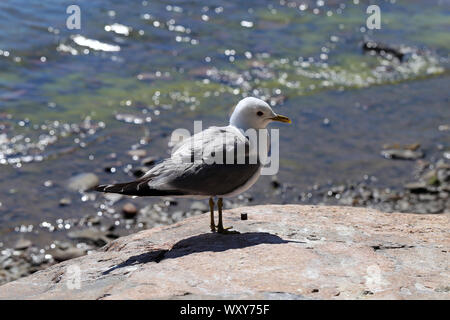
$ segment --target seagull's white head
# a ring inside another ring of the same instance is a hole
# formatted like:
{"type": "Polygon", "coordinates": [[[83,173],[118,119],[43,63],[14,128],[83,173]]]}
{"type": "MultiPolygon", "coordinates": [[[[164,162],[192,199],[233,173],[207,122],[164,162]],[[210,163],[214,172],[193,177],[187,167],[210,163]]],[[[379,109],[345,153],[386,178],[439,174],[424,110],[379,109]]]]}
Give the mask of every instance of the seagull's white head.
{"type": "Polygon", "coordinates": [[[274,121],[278,121],[282,122],[291,123],[291,120],[287,117],[280,115],[276,114],[268,104],[262,100],[252,97],[246,97],[239,102],[235,108],[230,118],[230,125],[245,130],[252,128],[253,129],[264,129],[270,122],[274,121]]]}

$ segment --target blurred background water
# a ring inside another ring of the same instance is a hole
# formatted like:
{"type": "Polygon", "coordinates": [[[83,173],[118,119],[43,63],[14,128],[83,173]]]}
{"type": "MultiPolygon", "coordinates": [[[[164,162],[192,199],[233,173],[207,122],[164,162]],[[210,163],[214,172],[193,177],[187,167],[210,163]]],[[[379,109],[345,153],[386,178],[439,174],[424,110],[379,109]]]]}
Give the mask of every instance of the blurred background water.
{"type": "MultiPolygon", "coordinates": [[[[289,192],[274,193],[271,185],[272,177],[265,177],[247,193],[253,204],[299,202],[298,195],[313,185],[367,179],[378,185],[394,188],[412,179],[415,162],[385,160],[379,155],[383,145],[420,143],[428,161],[440,156],[449,148],[449,131],[445,129],[450,122],[448,53],[450,45],[450,0],[369,1],[312,1],[302,0],[206,1],[22,0],[2,0],[0,6],[0,243],[4,247],[24,233],[36,243],[45,244],[55,238],[64,238],[73,221],[87,215],[110,214],[114,222],[119,206],[102,207],[103,196],[72,192],[66,188],[67,180],[75,174],[93,171],[103,182],[128,181],[143,157],[127,153],[133,149],[145,149],[148,156],[160,159],[169,155],[169,134],[176,128],[193,129],[193,120],[203,120],[203,126],[226,125],[232,107],[244,96],[257,96],[271,103],[276,111],[293,119],[292,126],[279,126],[281,163],[277,181],[289,186],[289,192]],[[403,61],[364,53],[361,46],[369,39],[386,45],[405,53],[403,61]],[[366,30],[366,8],[371,3],[381,7],[381,30],[366,30]],[[81,9],[81,30],[66,29],[66,7],[76,3],[81,9]],[[62,198],[70,198],[71,205],[61,207],[59,203],[62,198]]],[[[181,200],[177,206],[163,209],[169,212],[189,207],[189,200],[181,200]]],[[[161,199],[135,199],[137,206],[160,203],[161,199]]]]}

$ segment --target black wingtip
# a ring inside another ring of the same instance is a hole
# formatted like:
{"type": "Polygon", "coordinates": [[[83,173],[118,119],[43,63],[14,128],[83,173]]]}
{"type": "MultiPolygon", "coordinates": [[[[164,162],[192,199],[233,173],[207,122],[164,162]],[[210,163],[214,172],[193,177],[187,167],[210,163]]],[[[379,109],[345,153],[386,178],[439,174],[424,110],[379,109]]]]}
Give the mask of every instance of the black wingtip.
{"type": "Polygon", "coordinates": [[[94,191],[108,193],[116,193],[128,195],[138,195],[139,193],[139,185],[140,185],[142,181],[136,180],[138,181],[126,182],[128,183],[109,184],[97,185],[90,190],[94,191]]]}
{"type": "Polygon", "coordinates": [[[105,192],[105,187],[108,185],[99,185],[92,187],[88,189],[87,190],[87,191],[92,192],[92,191],[105,192]]]}
{"type": "Polygon", "coordinates": [[[178,190],[162,190],[154,189],[150,188],[146,180],[138,180],[126,183],[112,184],[106,184],[95,186],[90,190],[95,191],[109,193],[115,193],[133,196],[171,196],[184,195],[186,194],[178,190]]]}

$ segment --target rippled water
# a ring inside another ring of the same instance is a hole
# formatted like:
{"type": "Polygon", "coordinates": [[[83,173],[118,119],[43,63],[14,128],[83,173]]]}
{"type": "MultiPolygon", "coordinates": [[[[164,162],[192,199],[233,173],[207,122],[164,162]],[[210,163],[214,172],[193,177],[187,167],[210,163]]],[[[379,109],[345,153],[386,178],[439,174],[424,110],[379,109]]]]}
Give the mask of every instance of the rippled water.
{"type": "Polygon", "coordinates": [[[138,164],[126,154],[132,146],[145,148],[150,155],[160,158],[168,154],[168,135],[175,128],[193,128],[193,120],[203,119],[204,126],[225,124],[232,106],[243,96],[254,95],[269,101],[279,113],[289,115],[295,122],[290,126],[280,126],[281,169],[278,176],[281,182],[290,184],[294,190],[285,197],[272,193],[267,176],[249,192],[257,202],[296,202],[295,195],[315,183],[361,179],[365,175],[375,177],[377,184],[394,187],[411,179],[413,163],[396,162],[380,158],[380,147],[386,143],[420,143],[430,160],[449,147],[449,133],[437,128],[450,122],[448,91],[450,81],[448,69],[450,1],[371,1],[380,5],[382,14],[382,30],[370,31],[365,28],[367,1],[207,1],[124,1],[88,0],[76,1],[81,9],[81,30],[67,30],[65,9],[74,2],[57,0],[39,1],[14,0],[0,2],[0,240],[18,225],[38,224],[44,220],[67,219],[97,212],[94,204],[64,189],[66,179],[79,172],[95,172],[105,181],[130,179],[122,167],[138,164]],[[368,39],[383,43],[406,53],[403,62],[363,53],[362,42],[368,39]],[[103,171],[113,163],[109,156],[113,151],[124,165],[113,175],[103,171]],[[57,201],[66,195],[74,199],[71,206],[59,209],[57,201]]]}

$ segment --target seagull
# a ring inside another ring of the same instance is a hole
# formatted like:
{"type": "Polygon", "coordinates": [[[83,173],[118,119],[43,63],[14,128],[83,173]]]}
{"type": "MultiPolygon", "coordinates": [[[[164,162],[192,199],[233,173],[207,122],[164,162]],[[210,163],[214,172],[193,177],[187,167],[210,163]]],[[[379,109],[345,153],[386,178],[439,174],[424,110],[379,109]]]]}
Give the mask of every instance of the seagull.
{"type": "Polygon", "coordinates": [[[171,156],[153,167],[142,177],[132,182],[96,186],[94,190],[107,193],[116,193],[133,196],[162,196],[181,197],[199,199],[209,199],[210,213],[210,225],[211,231],[223,234],[238,233],[237,231],[229,230],[233,227],[224,228],[222,218],[223,198],[235,196],[249,189],[258,179],[261,174],[262,164],[258,153],[252,145],[249,132],[265,129],[270,122],[275,121],[291,123],[290,118],[275,113],[267,103],[255,97],[248,97],[241,100],[235,107],[231,115],[228,127],[211,127],[184,139],[173,147],[171,156]],[[218,216],[218,225],[215,224],[214,213],[214,198],[217,198],[218,216]]]}

